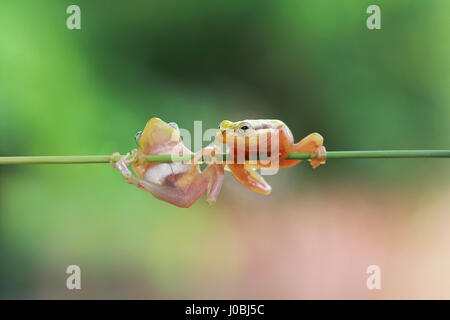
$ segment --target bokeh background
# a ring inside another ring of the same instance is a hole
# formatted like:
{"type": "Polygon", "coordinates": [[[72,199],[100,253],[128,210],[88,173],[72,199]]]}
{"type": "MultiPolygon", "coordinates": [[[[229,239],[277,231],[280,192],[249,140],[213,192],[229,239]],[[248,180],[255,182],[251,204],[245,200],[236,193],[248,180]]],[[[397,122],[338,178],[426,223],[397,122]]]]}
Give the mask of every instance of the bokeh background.
{"type": "MultiPolygon", "coordinates": [[[[297,141],[314,130],[324,135],[328,150],[413,149],[448,149],[450,145],[450,2],[446,0],[263,1],[259,0],[195,1],[0,1],[0,155],[85,155],[128,151],[135,147],[134,136],[151,116],[177,122],[183,128],[192,129],[194,120],[203,120],[203,128],[214,128],[222,119],[273,118],[282,120],[291,128],[297,141]],[[382,30],[371,31],[366,28],[366,9],[371,3],[381,6],[382,30]],[[66,30],[66,9],[71,3],[80,5],[82,30],[66,30]]],[[[269,299],[332,298],[380,299],[391,298],[450,298],[450,160],[440,159],[394,159],[390,160],[333,160],[315,170],[304,163],[267,178],[274,190],[268,198],[251,192],[227,175],[217,204],[209,207],[203,198],[189,209],[179,209],[126,184],[121,176],[107,164],[0,166],[0,298],[61,298],[65,299],[134,298],[265,298],[269,299]],[[72,264],[81,266],[83,290],[66,290],[66,267],[72,264]],[[366,267],[373,264],[381,267],[382,289],[371,291],[366,288],[366,267]]]]}

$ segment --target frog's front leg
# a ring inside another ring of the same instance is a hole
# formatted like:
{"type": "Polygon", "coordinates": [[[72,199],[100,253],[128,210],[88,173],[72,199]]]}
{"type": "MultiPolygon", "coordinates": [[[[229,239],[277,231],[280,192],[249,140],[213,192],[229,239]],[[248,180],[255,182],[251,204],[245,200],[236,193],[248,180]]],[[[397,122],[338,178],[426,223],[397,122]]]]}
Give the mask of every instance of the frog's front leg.
{"type": "MultiPolygon", "coordinates": [[[[312,159],[309,159],[311,166],[314,168],[318,167],[320,164],[324,164],[326,160],[326,150],[323,144],[323,138],[320,134],[316,133],[312,133],[303,139],[293,146],[292,152],[303,152],[312,154],[312,159]]],[[[290,167],[302,161],[303,160],[288,160],[280,160],[279,168],[285,168],[290,167]]]]}
{"type": "Polygon", "coordinates": [[[220,191],[223,182],[224,176],[224,166],[221,160],[217,159],[216,156],[220,153],[221,149],[217,146],[209,146],[204,148],[198,152],[193,156],[192,162],[196,165],[200,162],[205,160],[205,156],[209,161],[208,166],[203,170],[197,179],[205,179],[208,181],[207,188],[207,202],[212,205],[216,200],[220,191]]]}
{"type": "Polygon", "coordinates": [[[220,192],[224,177],[224,165],[216,164],[213,163],[208,165],[201,173],[201,177],[207,181],[207,202],[212,205],[217,199],[219,192],[220,192]]]}
{"type": "Polygon", "coordinates": [[[253,168],[245,164],[228,164],[227,166],[233,175],[241,184],[258,193],[266,195],[270,194],[271,190],[271,187],[257,171],[253,168]]]}
{"type": "Polygon", "coordinates": [[[122,175],[125,179],[127,183],[136,186],[140,188],[142,188],[142,187],[139,182],[141,180],[134,176],[134,174],[129,170],[128,166],[137,161],[137,150],[135,149],[133,150],[132,151],[132,155],[130,159],[129,157],[129,153],[121,157],[118,161],[114,161],[114,157],[115,158],[121,154],[119,153],[113,153],[110,158],[110,163],[112,167],[117,169],[122,175]]]}

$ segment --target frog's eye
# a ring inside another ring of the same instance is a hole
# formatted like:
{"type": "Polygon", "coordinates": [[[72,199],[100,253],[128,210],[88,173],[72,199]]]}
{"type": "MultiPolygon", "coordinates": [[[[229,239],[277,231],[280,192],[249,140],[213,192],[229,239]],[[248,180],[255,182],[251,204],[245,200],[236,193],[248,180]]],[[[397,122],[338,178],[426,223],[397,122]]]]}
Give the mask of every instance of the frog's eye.
{"type": "Polygon", "coordinates": [[[177,124],[178,123],[172,122],[168,123],[168,125],[169,125],[174,128],[174,129],[179,130],[179,128],[177,124]]]}
{"type": "Polygon", "coordinates": [[[249,135],[252,130],[252,128],[250,124],[248,123],[244,123],[240,124],[238,128],[238,132],[243,135],[249,135]]]}
{"type": "Polygon", "coordinates": [[[137,145],[140,138],[142,135],[143,131],[140,131],[136,133],[135,138],[136,143],[137,145]]]}

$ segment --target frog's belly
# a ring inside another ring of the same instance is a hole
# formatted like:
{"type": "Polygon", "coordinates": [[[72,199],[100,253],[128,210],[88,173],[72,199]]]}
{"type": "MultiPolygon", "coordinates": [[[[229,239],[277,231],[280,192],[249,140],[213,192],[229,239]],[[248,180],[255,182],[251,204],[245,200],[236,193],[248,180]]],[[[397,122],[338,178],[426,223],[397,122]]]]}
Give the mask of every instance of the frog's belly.
{"type": "Polygon", "coordinates": [[[177,176],[178,177],[191,170],[191,165],[180,163],[162,163],[149,169],[148,169],[144,176],[144,180],[160,185],[171,185],[173,181],[177,180],[177,176]]]}

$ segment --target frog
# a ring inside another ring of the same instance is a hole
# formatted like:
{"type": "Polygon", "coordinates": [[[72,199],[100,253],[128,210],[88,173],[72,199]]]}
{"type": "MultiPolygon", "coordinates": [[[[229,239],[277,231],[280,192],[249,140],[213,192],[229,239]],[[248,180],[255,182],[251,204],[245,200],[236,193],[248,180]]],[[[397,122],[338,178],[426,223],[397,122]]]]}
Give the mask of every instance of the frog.
{"type": "Polygon", "coordinates": [[[182,208],[190,208],[206,191],[206,199],[209,204],[215,203],[221,188],[224,177],[224,165],[214,160],[217,147],[211,146],[204,148],[195,154],[184,145],[180,135],[179,126],[174,122],[167,123],[159,118],[154,117],[147,121],[144,129],[136,134],[135,138],[138,148],[122,156],[116,163],[115,159],[121,154],[115,153],[110,156],[110,164],[120,172],[127,182],[151,194],[161,200],[182,208]],[[179,155],[193,155],[193,160],[188,162],[174,162],[166,163],[150,162],[146,160],[145,155],[179,155]],[[204,169],[200,171],[200,161],[206,155],[213,159],[204,169]],[[130,165],[135,174],[130,171],[130,165]]]}
{"type": "Polygon", "coordinates": [[[323,145],[324,138],[318,132],[311,133],[295,144],[292,132],[286,124],[280,120],[264,119],[259,120],[244,120],[235,122],[228,120],[223,120],[219,125],[215,139],[221,144],[225,146],[229,149],[233,159],[239,158],[239,152],[245,155],[245,160],[240,163],[235,160],[227,162],[225,169],[231,172],[235,179],[243,185],[253,191],[265,195],[271,194],[272,189],[259,172],[272,165],[276,159],[277,169],[283,169],[291,167],[303,161],[287,159],[290,153],[295,152],[303,152],[311,154],[311,159],[308,160],[313,168],[317,168],[320,164],[325,164],[326,160],[326,149],[323,145]],[[257,159],[253,161],[248,160],[251,150],[255,150],[265,152],[270,159],[264,161],[257,159]],[[272,142],[276,142],[278,149],[271,150],[272,142]]]}

